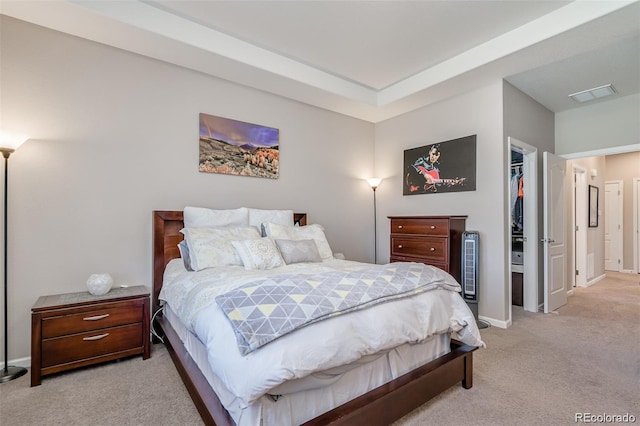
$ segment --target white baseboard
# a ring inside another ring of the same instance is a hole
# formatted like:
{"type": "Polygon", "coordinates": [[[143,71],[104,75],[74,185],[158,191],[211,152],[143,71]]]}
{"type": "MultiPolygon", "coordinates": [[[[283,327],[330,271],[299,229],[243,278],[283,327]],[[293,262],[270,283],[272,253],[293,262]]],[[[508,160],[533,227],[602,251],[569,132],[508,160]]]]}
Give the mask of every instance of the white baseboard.
{"type": "Polygon", "coordinates": [[[496,320],[496,319],[486,317],[478,315],[478,319],[488,323],[491,325],[496,327],[505,329],[511,326],[512,324],[511,320],[507,321],[496,320]]]}
{"type": "Polygon", "coordinates": [[[599,276],[590,280],[586,283],[586,287],[592,286],[593,285],[605,278],[606,276],[607,275],[603,274],[599,276]]]}
{"type": "Polygon", "coordinates": [[[632,274],[637,273],[634,270],[630,269],[624,269],[620,271],[623,273],[632,274]]]}
{"type": "Polygon", "coordinates": [[[567,291],[567,296],[571,296],[574,295],[574,291],[573,289],[569,289],[571,290],[567,291]]]}
{"type": "MultiPolygon", "coordinates": [[[[22,358],[11,360],[9,360],[9,366],[14,366],[19,367],[30,368],[31,364],[31,358],[29,357],[24,357],[26,358],[22,358]]],[[[4,362],[2,362],[0,368],[4,369],[4,362]]]]}

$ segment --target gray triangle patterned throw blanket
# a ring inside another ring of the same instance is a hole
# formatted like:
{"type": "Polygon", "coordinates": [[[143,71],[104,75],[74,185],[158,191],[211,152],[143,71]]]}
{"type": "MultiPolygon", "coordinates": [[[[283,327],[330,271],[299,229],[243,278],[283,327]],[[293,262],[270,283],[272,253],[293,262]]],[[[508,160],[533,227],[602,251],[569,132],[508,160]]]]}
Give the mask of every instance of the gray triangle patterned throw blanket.
{"type": "Polygon", "coordinates": [[[321,320],[333,317],[388,301],[421,293],[437,288],[443,288],[452,291],[460,291],[460,286],[449,274],[436,268],[417,263],[400,263],[381,265],[374,265],[370,268],[349,272],[336,271],[313,274],[283,274],[247,283],[216,298],[216,302],[230,321],[236,335],[240,352],[245,355],[278,338],[297,329],[321,320]]]}

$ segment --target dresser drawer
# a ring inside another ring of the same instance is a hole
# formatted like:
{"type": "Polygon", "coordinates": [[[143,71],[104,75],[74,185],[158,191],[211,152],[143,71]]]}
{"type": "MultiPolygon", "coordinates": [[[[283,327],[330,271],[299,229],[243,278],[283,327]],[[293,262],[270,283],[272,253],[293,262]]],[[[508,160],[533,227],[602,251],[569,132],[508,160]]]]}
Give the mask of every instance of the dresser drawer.
{"type": "Polygon", "coordinates": [[[401,219],[391,219],[391,233],[394,234],[420,235],[437,236],[445,237],[449,235],[449,220],[445,218],[431,218],[427,219],[407,218],[403,218],[401,219]]]}
{"type": "Polygon", "coordinates": [[[107,354],[143,347],[143,341],[142,324],[131,325],[112,328],[91,332],[83,333],[43,340],[41,348],[42,352],[42,366],[43,368],[107,354]]]}
{"type": "Polygon", "coordinates": [[[138,309],[128,306],[106,309],[96,309],[76,314],[47,317],[42,319],[42,339],[72,334],[118,326],[142,322],[142,303],[137,303],[138,309]]]}
{"type": "Polygon", "coordinates": [[[429,262],[428,265],[436,267],[448,273],[450,272],[449,267],[449,263],[443,263],[433,262],[429,262]]]}
{"type": "Polygon", "coordinates": [[[448,254],[447,239],[443,238],[422,237],[420,238],[398,237],[391,236],[391,256],[422,258],[436,261],[440,261],[444,263],[448,261],[448,254]]]}
{"type": "Polygon", "coordinates": [[[389,258],[391,263],[396,262],[410,262],[423,263],[426,265],[433,266],[443,270],[444,271],[450,273],[449,263],[443,263],[429,260],[398,256],[393,256],[389,258]]]}

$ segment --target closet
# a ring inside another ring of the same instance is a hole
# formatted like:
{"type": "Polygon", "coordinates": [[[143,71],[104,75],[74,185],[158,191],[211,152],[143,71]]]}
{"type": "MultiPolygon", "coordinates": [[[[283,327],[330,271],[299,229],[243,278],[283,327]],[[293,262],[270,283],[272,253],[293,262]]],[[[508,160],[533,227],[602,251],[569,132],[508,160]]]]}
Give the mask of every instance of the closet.
{"type": "Polygon", "coordinates": [[[523,163],[523,158],[522,154],[512,149],[511,154],[510,200],[511,220],[511,233],[512,291],[512,305],[523,306],[523,270],[524,215],[523,208],[524,194],[523,163]]]}

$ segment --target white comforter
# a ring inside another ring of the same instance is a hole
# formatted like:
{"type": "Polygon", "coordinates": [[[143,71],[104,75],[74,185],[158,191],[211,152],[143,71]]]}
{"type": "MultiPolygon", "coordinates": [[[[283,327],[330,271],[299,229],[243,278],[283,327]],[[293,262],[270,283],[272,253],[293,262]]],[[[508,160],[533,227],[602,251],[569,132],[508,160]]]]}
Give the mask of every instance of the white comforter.
{"type": "MultiPolygon", "coordinates": [[[[286,381],[302,378],[312,373],[327,370],[352,363],[364,357],[378,353],[408,342],[416,343],[424,341],[436,334],[451,333],[454,338],[473,346],[484,346],[472,313],[458,293],[442,289],[435,290],[321,321],[284,336],[245,356],[240,355],[235,335],[228,320],[215,302],[215,297],[243,284],[271,275],[286,273],[316,273],[333,270],[352,271],[371,266],[363,263],[331,259],[320,263],[294,264],[266,271],[248,271],[239,266],[232,266],[208,269],[198,272],[187,272],[178,258],[168,264],[160,299],[168,303],[184,324],[192,330],[207,348],[209,361],[215,373],[242,406],[247,406],[286,381]]],[[[446,280],[456,282],[449,274],[442,272],[446,280]]]]}

